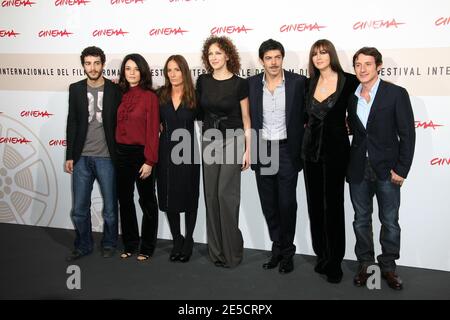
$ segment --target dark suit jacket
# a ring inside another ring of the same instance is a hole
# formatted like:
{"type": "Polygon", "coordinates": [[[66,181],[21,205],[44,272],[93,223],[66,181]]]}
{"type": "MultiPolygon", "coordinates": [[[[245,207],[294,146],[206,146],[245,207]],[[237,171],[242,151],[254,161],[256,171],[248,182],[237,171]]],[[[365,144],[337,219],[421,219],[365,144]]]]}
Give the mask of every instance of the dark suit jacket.
{"type": "Polygon", "coordinates": [[[350,160],[347,175],[347,181],[351,183],[358,183],[362,181],[364,176],[365,160],[367,150],[369,160],[379,180],[385,180],[390,179],[390,169],[402,177],[406,179],[412,163],[415,145],[415,132],[414,117],[408,93],[404,88],[381,80],[370,111],[366,130],[357,115],[357,106],[358,98],[354,95],[349,106],[348,117],[349,125],[353,134],[353,138],[350,153],[350,160]]]}
{"type": "MultiPolygon", "coordinates": [[[[294,165],[299,172],[302,169],[301,148],[304,130],[304,121],[305,87],[306,77],[284,70],[286,101],[286,119],[288,147],[289,154],[294,165]]],[[[256,130],[257,134],[263,127],[263,73],[249,77],[249,98],[252,129],[256,130]]],[[[258,154],[251,157],[256,159],[256,163],[251,165],[252,170],[258,169],[261,165],[258,154]]],[[[258,136],[257,138],[257,146],[259,146],[258,136]]]]}
{"type": "MultiPolygon", "coordinates": [[[[86,138],[88,127],[88,120],[89,114],[88,109],[87,86],[87,78],[78,82],[71,84],[69,88],[69,108],[67,120],[66,138],[67,142],[66,156],[66,160],[73,160],[75,164],[80,158],[86,138]]],[[[121,101],[121,93],[117,85],[113,83],[109,80],[105,78],[103,102],[102,118],[106,141],[111,158],[115,162],[116,155],[115,146],[115,132],[118,107],[121,101]]]]}

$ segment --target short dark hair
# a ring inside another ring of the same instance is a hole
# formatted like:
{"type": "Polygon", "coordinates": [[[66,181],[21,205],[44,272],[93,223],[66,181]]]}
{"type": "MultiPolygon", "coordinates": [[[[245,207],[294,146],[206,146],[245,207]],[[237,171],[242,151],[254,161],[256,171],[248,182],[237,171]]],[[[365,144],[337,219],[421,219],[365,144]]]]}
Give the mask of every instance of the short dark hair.
{"type": "Polygon", "coordinates": [[[91,47],[86,47],[82,52],[80,57],[81,63],[83,66],[84,64],[84,59],[87,55],[88,56],[100,57],[102,65],[103,64],[104,64],[106,60],[105,54],[101,48],[94,46],[89,46],[91,47]]]}
{"type": "Polygon", "coordinates": [[[279,42],[275,40],[271,39],[265,40],[267,41],[262,42],[259,48],[259,57],[262,61],[263,60],[264,54],[269,51],[272,50],[278,50],[281,52],[283,59],[285,55],[285,51],[283,45],[279,42]]]}
{"type": "Polygon", "coordinates": [[[136,63],[137,66],[140,73],[140,80],[139,85],[142,89],[147,90],[153,91],[152,84],[152,76],[151,71],[149,65],[143,56],[134,52],[133,54],[129,54],[125,56],[122,62],[120,72],[119,85],[123,92],[128,91],[130,87],[129,83],[125,77],[125,66],[127,61],[131,60],[136,63]]]}
{"type": "Polygon", "coordinates": [[[382,60],[382,54],[374,47],[363,47],[356,52],[353,57],[353,67],[355,67],[355,62],[359,55],[362,54],[369,56],[373,56],[377,67],[381,65],[382,65],[383,61],[382,60]]]}

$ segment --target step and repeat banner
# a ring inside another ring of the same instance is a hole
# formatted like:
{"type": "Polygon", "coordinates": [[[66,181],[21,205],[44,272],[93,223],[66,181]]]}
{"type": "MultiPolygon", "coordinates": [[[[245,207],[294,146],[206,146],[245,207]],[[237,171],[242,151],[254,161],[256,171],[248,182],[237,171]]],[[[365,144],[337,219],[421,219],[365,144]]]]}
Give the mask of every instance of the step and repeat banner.
{"type": "MultiPolygon", "coordinates": [[[[242,61],[241,76],[246,77],[262,71],[257,52],[261,42],[269,38],[282,42],[286,48],[285,69],[306,75],[309,48],[317,39],[326,38],[335,43],[344,70],[353,72],[351,60],[354,52],[363,46],[375,46],[382,52],[384,61],[381,77],[406,88],[410,94],[415,116],[417,138],[415,158],[410,174],[402,189],[400,220],[402,231],[401,257],[398,264],[450,271],[450,2],[443,0],[418,1],[414,0],[361,2],[356,0],[315,2],[280,0],[275,1],[201,0],[0,0],[0,222],[73,229],[70,218],[71,202],[71,176],[63,172],[69,84],[84,78],[79,56],[83,48],[92,45],[100,46],[107,55],[105,74],[106,78],[117,79],[122,58],[128,53],[139,52],[150,62],[156,87],[163,83],[162,68],[168,56],[176,53],[184,55],[188,61],[194,78],[205,71],[201,64],[200,53],[203,41],[211,34],[230,36],[239,50],[242,61]]],[[[246,248],[269,249],[271,244],[259,202],[254,175],[250,170],[243,173],[240,224],[246,248]]],[[[313,254],[311,244],[303,176],[301,172],[297,192],[299,204],[296,237],[297,253],[313,254]]],[[[353,211],[346,186],[346,201],[347,259],[354,259],[353,211]]],[[[92,195],[92,222],[94,230],[101,231],[103,201],[96,185],[92,195]]],[[[205,210],[202,195],[194,241],[206,242],[205,210]]],[[[170,239],[170,232],[164,214],[160,213],[159,237],[170,239]]],[[[375,243],[380,229],[375,200],[373,220],[375,243]]]]}

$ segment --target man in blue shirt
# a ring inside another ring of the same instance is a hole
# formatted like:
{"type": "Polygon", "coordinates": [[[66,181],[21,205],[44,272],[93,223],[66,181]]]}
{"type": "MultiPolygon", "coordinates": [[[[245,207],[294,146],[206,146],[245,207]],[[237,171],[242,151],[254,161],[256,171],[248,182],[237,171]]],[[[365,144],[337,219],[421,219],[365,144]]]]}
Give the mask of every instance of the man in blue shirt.
{"type": "Polygon", "coordinates": [[[375,263],[372,226],[373,196],[376,195],[379,208],[379,215],[381,222],[381,229],[380,240],[382,252],[377,258],[383,276],[391,288],[398,290],[403,288],[402,280],[396,273],[396,267],[395,260],[399,259],[400,243],[399,208],[400,204],[400,188],[408,175],[413,159],[415,143],[415,136],[414,117],[408,93],[404,88],[381,80],[378,74],[382,65],[382,55],[376,48],[364,47],[357,51],[353,58],[353,65],[360,84],[350,102],[348,114],[349,125],[353,135],[347,178],[350,186],[351,199],[355,213],[355,220],[353,224],[356,240],[355,253],[360,265],[359,270],[354,279],[354,285],[359,286],[364,286],[368,280],[367,267],[375,263]]]}

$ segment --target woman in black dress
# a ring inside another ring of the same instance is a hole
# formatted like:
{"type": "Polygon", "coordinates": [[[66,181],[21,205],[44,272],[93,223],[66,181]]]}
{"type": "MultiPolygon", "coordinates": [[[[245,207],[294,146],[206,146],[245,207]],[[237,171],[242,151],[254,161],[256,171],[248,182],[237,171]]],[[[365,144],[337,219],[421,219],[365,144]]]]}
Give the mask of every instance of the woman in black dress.
{"type": "Polygon", "coordinates": [[[343,275],[341,265],[345,252],[344,184],[349,155],[350,146],[346,124],[346,113],[349,99],[355,92],[358,82],[355,76],[344,72],[340,64],[335,47],[330,41],[323,39],[315,42],[311,48],[309,58],[309,71],[310,75],[306,105],[308,120],[305,130],[302,148],[302,154],[305,161],[304,172],[313,248],[317,256],[317,263],[314,270],[319,273],[327,276],[327,282],[336,283],[341,281],[343,275]]]}
{"type": "Polygon", "coordinates": [[[168,220],[174,244],[170,257],[171,262],[179,261],[184,262],[189,261],[193,247],[193,234],[196,222],[198,205],[200,165],[194,124],[197,112],[195,91],[189,67],[184,57],[180,55],[173,55],[168,58],[164,67],[165,85],[158,90],[160,106],[161,130],[159,150],[159,160],[157,172],[157,184],[159,208],[167,213],[168,220]],[[180,212],[185,212],[185,237],[180,234],[180,212]],[[180,148],[181,152],[177,149],[172,154],[173,148],[180,148]]]}

